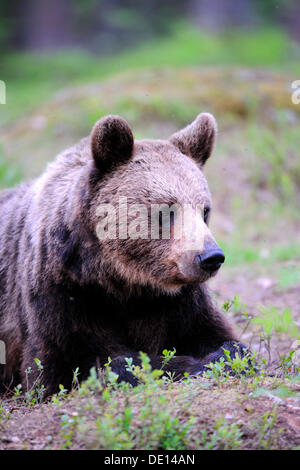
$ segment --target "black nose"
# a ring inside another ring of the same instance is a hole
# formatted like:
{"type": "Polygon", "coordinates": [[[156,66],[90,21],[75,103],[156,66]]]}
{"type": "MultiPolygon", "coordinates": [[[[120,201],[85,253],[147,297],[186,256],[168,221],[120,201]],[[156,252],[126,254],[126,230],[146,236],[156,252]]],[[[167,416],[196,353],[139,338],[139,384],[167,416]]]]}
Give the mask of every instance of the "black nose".
{"type": "Polygon", "coordinates": [[[200,265],[200,268],[209,273],[214,273],[212,272],[217,271],[225,260],[225,258],[224,254],[222,250],[218,248],[219,249],[213,249],[204,251],[201,255],[197,255],[196,258],[200,265]]]}

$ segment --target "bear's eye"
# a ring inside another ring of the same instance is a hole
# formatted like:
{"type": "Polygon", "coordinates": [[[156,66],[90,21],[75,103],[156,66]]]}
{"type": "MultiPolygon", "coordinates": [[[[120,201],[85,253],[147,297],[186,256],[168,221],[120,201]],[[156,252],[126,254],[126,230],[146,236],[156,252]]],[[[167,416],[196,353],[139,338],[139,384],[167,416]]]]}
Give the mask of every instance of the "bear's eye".
{"type": "Polygon", "coordinates": [[[208,224],[210,216],[210,209],[211,211],[210,207],[205,207],[204,210],[204,221],[207,225],[208,224]]]}

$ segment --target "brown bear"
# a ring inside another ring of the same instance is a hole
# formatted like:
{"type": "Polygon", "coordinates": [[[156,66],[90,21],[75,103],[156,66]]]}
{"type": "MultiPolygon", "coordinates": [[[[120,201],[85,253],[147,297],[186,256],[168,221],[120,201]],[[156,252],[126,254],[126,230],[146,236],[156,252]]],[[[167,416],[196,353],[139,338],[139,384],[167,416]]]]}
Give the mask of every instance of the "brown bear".
{"type": "MultiPolygon", "coordinates": [[[[224,260],[224,254],[215,241],[208,227],[211,198],[202,168],[212,151],[217,130],[214,116],[203,112],[189,125],[166,140],[135,140],[127,122],[119,116],[106,116],[96,123],[90,136],[59,155],[40,177],[31,182],[0,193],[0,339],[6,346],[6,364],[2,366],[0,381],[4,389],[22,381],[25,386],[25,368],[34,366],[34,359],[38,358],[43,366],[42,380],[48,395],[57,392],[59,383],[70,389],[74,369],[78,367],[81,379],[85,379],[94,365],[104,366],[110,356],[112,368],[122,380],[135,384],[135,380],[126,367],[125,357],[131,357],[138,364],[140,350],[148,354],[153,368],[162,367],[161,353],[165,349],[177,351],[166,367],[179,379],[184,373],[201,374],[208,362],[219,360],[224,355],[223,346],[233,354],[244,351],[244,346],[238,342],[231,328],[211,300],[206,283],[217,272],[224,260]],[[174,228],[174,213],[170,214],[170,237],[162,237],[161,204],[168,207],[173,204],[203,207],[202,213],[197,212],[192,222],[194,243],[190,245],[186,234],[176,239],[171,233],[174,228]],[[159,208],[159,237],[147,237],[150,228],[131,230],[132,237],[125,233],[135,219],[130,208],[137,204],[147,209],[154,206],[159,208]],[[128,202],[128,218],[121,220],[121,214],[113,215],[115,226],[109,236],[100,236],[109,207],[116,207],[121,197],[128,202]]],[[[33,372],[29,377],[32,381],[36,378],[33,372]]]]}

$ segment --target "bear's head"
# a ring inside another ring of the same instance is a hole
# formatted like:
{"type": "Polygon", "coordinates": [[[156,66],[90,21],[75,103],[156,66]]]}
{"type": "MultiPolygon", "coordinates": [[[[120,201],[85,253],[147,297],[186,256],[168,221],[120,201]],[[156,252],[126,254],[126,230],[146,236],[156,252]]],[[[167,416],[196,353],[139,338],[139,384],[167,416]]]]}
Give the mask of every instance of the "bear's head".
{"type": "Polygon", "coordinates": [[[212,235],[208,225],[211,208],[211,196],[202,169],[213,150],[217,129],[216,121],[211,114],[202,113],[189,125],[166,140],[135,140],[127,122],[119,116],[108,116],[99,120],[94,126],[91,136],[91,149],[93,160],[92,180],[93,184],[92,214],[91,219],[96,222],[94,229],[98,239],[101,253],[101,273],[130,286],[147,286],[171,293],[177,292],[183,285],[205,282],[218,271],[225,258],[212,235]]]}

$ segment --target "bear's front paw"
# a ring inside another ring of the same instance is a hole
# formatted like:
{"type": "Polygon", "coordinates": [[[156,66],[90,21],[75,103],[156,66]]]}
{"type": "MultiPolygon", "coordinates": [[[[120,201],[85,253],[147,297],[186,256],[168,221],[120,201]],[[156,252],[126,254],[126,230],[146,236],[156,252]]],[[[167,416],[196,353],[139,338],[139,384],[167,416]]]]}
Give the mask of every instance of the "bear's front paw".
{"type": "Polygon", "coordinates": [[[244,375],[251,372],[257,372],[257,368],[255,365],[251,351],[244,345],[236,341],[227,341],[217,350],[207,355],[201,362],[192,375],[201,375],[205,372],[207,372],[212,369],[211,364],[221,363],[224,364],[223,369],[222,368],[217,371],[220,373],[228,373],[231,375],[244,375]]]}
{"type": "Polygon", "coordinates": [[[258,372],[258,368],[255,362],[253,354],[249,348],[239,342],[234,341],[230,341],[225,343],[221,348],[223,352],[226,359],[225,363],[226,365],[225,369],[232,375],[249,375],[258,372]],[[240,358],[240,360],[237,359],[240,358]]]}

